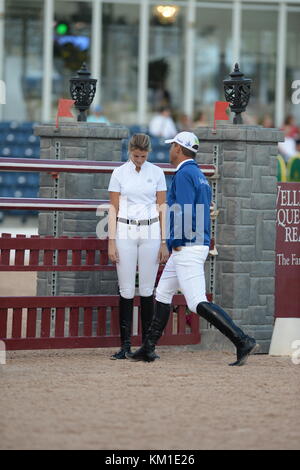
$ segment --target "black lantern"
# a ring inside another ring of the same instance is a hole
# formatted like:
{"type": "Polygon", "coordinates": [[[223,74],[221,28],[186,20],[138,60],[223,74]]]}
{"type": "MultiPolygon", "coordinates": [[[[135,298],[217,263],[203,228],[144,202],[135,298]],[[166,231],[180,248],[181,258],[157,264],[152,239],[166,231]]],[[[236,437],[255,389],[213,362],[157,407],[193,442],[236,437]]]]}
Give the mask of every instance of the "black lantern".
{"type": "Polygon", "coordinates": [[[91,73],[89,72],[85,63],[83,63],[81,69],[77,72],[77,76],[70,79],[70,91],[72,99],[75,101],[75,107],[79,110],[78,121],[87,121],[86,111],[90,106],[94,98],[96,90],[96,85],[97,79],[90,78],[91,73]]]}
{"type": "Polygon", "coordinates": [[[236,112],[233,121],[234,124],[242,124],[243,122],[241,115],[241,113],[245,111],[249,101],[250,95],[250,91],[252,80],[248,78],[244,78],[244,74],[240,72],[238,63],[236,63],[234,70],[230,75],[230,79],[223,80],[226,101],[230,103],[230,108],[232,112],[236,112]]]}

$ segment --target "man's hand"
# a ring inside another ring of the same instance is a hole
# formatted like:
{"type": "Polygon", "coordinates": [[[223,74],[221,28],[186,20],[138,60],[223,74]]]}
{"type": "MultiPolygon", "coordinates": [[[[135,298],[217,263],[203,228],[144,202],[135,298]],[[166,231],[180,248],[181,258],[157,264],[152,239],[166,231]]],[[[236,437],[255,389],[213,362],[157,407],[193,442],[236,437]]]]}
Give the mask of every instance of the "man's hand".
{"type": "Polygon", "coordinates": [[[212,201],[211,203],[210,210],[210,216],[212,220],[216,219],[217,215],[218,217],[219,212],[220,211],[216,209],[216,203],[212,201]]]}

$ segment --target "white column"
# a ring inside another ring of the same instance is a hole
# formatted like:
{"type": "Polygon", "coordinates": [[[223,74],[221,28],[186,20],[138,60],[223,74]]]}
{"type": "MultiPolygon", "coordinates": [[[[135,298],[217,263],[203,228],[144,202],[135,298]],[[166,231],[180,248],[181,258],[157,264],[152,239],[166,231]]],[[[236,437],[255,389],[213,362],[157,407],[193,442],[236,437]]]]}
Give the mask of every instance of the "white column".
{"type": "Polygon", "coordinates": [[[193,120],[194,104],[194,81],[195,59],[195,29],[196,4],[195,0],[189,0],[186,7],[185,40],[185,53],[184,76],[184,101],[183,105],[184,113],[188,115],[193,120]]]}
{"type": "Polygon", "coordinates": [[[148,59],[149,37],[149,23],[150,19],[149,4],[149,0],[143,0],[140,6],[139,41],[138,73],[138,124],[143,125],[147,124],[147,104],[148,82],[148,59]]]}
{"type": "Polygon", "coordinates": [[[91,44],[91,77],[97,79],[97,85],[96,94],[92,104],[100,104],[101,100],[101,71],[102,49],[102,0],[93,0],[92,7],[92,21],[91,44]]]}
{"type": "Polygon", "coordinates": [[[0,0],[0,79],[4,79],[4,38],[5,18],[5,0],[0,0]]]}
{"type": "Polygon", "coordinates": [[[51,118],[52,87],[53,63],[53,34],[54,12],[54,0],[44,0],[44,32],[43,55],[43,75],[42,98],[42,122],[48,122],[51,118]]]}
{"type": "Polygon", "coordinates": [[[232,19],[232,55],[233,65],[237,62],[238,64],[240,60],[241,44],[241,25],[242,13],[241,6],[242,8],[241,1],[239,0],[235,0],[233,4],[232,19]]]}
{"type": "Polygon", "coordinates": [[[4,79],[5,79],[4,72],[4,57],[5,59],[4,50],[5,50],[4,43],[4,29],[5,7],[5,0],[0,0],[0,82],[1,80],[0,87],[0,91],[1,95],[0,100],[0,120],[3,119],[4,113],[4,108],[6,100],[6,87],[4,79]]]}
{"type": "Polygon", "coordinates": [[[269,351],[269,355],[276,356],[292,356],[297,353],[296,349],[298,349],[298,358],[299,360],[300,336],[300,318],[289,317],[291,318],[276,318],[274,327],[269,351]]]}
{"type": "Polygon", "coordinates": [[[286,78],[285,74],[286,70],[286,45],[287,23],[287,6],[284,2],[280,2],[279,6],[278,19],[277,42],[277,54],[276,77],[276,89],[275,112],[275,123],[276,127],[280,127],[283,123],[285,112],[285,86],[286,78]]]}
{"type": "Polygon", "coordinates": [[[5,13],[5,0],[0,0],[0,80],[2,81],[0,90],[3,95],[2,97],[1,95],[0,108],[0,119],[3,119],[4,113],[4,108],[5,104],[2,104],[5,98],[6,93],[6,89],[4,81],[5,78],[4,73],[4,67],[5,53],[4,55],[5,47],[4,41],[5,13]]]}

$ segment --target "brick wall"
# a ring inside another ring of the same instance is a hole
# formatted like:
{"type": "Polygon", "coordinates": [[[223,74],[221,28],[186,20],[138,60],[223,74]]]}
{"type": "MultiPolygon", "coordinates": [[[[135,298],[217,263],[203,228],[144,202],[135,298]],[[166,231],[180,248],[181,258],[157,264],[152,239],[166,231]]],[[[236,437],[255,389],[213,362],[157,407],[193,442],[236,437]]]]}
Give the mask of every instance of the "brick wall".
{"type": "MultiPolygon", "coordinates": [[[[197,158],[200,163],[211,163],[214,145],[218,147],[219,170],[217,205],[220,212],[217,225],[217,246],[218,254],[216,264],[215,302],[231,314],[236,323],[257,339],[261,346],[261,352],[268,352],[273,326],[274,301],[275,243],[276,226],[275,228],[277,181],[277,142],[283,140],[283,133],[275,129],[247,126],[227,125],[217,127],[217,133],[213,134],[209,128],[199,128],[195,130],[200,140],[200,150],[197,158]]],[[[232,349],[231,343],[205,322],[201,322],[204,329],[202,336],[201,347],[206,348],[232,349]]]]}

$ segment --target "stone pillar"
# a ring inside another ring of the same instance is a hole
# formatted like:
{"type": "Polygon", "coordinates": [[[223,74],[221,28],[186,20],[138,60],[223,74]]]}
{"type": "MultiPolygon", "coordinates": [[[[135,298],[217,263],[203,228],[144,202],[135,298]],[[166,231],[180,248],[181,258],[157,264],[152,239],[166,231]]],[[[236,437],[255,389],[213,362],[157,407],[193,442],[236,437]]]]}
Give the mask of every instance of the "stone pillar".
{"type": "MultiPolygon", "coordinates": [[[[40,159],[46,159],[104,161],[121,161],[122,139],[129,137],[127,128],[119,126],[108,126],[104,124],[80,123],[75,123],[62,123],[58,130],[52,125],[40,125],[35,128],[35,135],[40,136],[41,142],[40,159]]],[[[50,295],[113,294],[117,293],[117,281],[116,272],[74,272],[40,273],[38,277],[38,284],[37,291],[38,295],[50,295]]],[[[40,197],[47,198],[54,198],[56,193],[58,198],[73,199],[109,199],[107,190],[111,174],[95,174],[61,173],[57,181],[49,174],[41,172],[40,183],[40,197]]],[[[39,214],[39,234],[43,236],[54,235],[54,223],[57,228],[55,236],[96,236],[96,227],[101,219],[93,212],[77,212],[45,212],[39,214]]]]}
{"type": "MultiPolygon", "coordinates": [[[[249,334],[254,336],[261,345],[261,352],[268,352],[272,333],[274,309],[275,239],[275,232],[277,181],[277,164],[276,157],[278,153],[277,143],[285,138],[283,132],[273,129],[242,125],[218,126],[215,135],[210,128],[198,128],[194,130],[200,141],[200,149],[197,157],[198,163],[212,163],[214,154],[218,159],[217,206],[220,212],[217,219],[216,242],[218,253],[215,265],[215,294],[214,301],[230,313],[235,322],[249,334]]],[[[200,347],[207,349],[232,349],[231,343],[215,329],[210,327],[207,322],[201,321],[202,338],[200,347]]],[[[209,260],[205,269],[209,270],[209,260]]]]}

